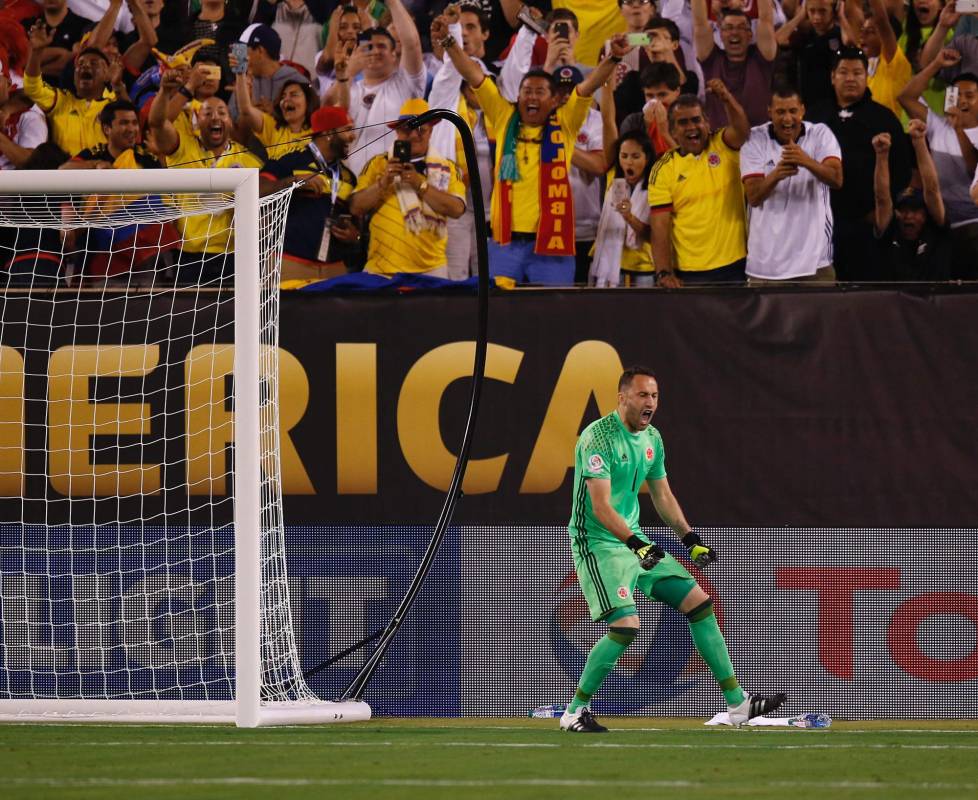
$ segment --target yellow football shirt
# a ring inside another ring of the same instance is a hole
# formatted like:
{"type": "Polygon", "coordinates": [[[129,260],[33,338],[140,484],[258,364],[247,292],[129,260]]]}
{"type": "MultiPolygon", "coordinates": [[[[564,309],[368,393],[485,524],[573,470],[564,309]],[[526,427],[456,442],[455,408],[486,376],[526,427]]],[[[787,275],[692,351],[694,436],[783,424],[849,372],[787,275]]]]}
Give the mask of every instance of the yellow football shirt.
{"type": "MultiPolygon", "coordinates": [[[[262,162],[253,153],[230,141],[224,152],[218,156],[204,146],[196,136],[187,136],[181,133],[178,139],[178,144],[173,153],[165,157],[167,166],[173,168],[261,168],[262,162]]],[[[211,253],[224,252],[234,245],[230,242],[233,230],[233,211],[228,211],[217,214],[203,214],[177,218],[177,226],[184,239],[184,250],[188,252],[206,252],[211,253]]]]}
{"type": "Polygon", "coordinates": [[[288,126],[280,127],[273,116],[263,112],[262,116],[263,122],[261,130],[256,133],[256,137],[265,147],[269,160],[280,158],[288,153],[303,149],[312,139],[312,129],[308,127],[294,133],[288,126]]]}
{"type": "Polygon", "coordinates": [[[107,142],[97,116],[105,106],[116,99],[113,92],[105,90],[101,99],[93,100],[84,100],[65,90],[52,88],[39,76],[24,76],[24,93],[44,111],[49,122],[50,140],[71,157],[86,149],[107,142]]]}
{"type": "Polygon", "coordinates": [[[746,256],[746,233],[744,197],[740,173],[739,153],[724,144],[721,129],[712,134],[704,151],[697,156],[691,154],[683,156],[677,148],[669,151],[654,166],[649,179],[649,202],[652,213],[672,213],[672,241],[676,256],[676,266],[681,270],[704,271],[732,264],[746,256]]]}
{"type": "Polygon", "coordinates": [[[599,53],[606,40],[616,33],[624,32],[626,28],[625,22],[619,10],[619,4],[607,0],[553,0],[552,9],[567,8],[574,12],[578,19],[580,37],[575,47],[575,55],[580,62],[589,66],[595,66],[598,61],[599,53]]]}
{"type": "MultiPolygon", "coordinates": [[[[515,154],[521,178],[513,184],[512,232],[536,233],[540,217],[540,175],[542,126],[521,126],[515,154]]],[[[512,115],[518,113],[515,105],[504,99],[493,82],[487,78],[474,90],[490,127],[497,135],[494,171],[497,177],[503,155],[503,139],[512,115]]],[[[578,132],[583,125],[593,98],[579,96],[575,90],[565,104],[556,111],[565,144],[565,158],[569,169],[578,132]]],[[[491,198],[491,216],[493,232],[500,232],[502,194],[500,181],[495,180],[491,198]]]]}
{"type": "MultiPolygon", "coordinates": [[[[405,220],[397,194],[393,192],[387,196],[373,214],[370,224],[370,240],[366,265],[364,271],[378,274],[421,273],[446,265],[447,232],[443,224],[441,234],[426,227],[418,233],[409,232],[405,226],[405,220]]],[[[465,201],[465,188],[456,165],[451,161],[442,157],[431,155],[426,158],[427,178],[431,185],[465,201]]],[[[381,154],[371,159],[360,176],[355,191],[362,191],[377,182],[387,169],[388,154],[381,154]]],[[[437,220],[445,219],[429,210],[425,215],[437,220]]]]}
{"type": "Polygon", "coordinates": [[[897,99],[898,95],[910,80],[912,76],[912,67],[904,52],[898,47],[892,60],[888,62],[884,61],[882,55],[871,62],[871,73],[868,78],[867,83],[874,101],[887,107],[900,119],[904,119],[904,111],[897,99]]]}

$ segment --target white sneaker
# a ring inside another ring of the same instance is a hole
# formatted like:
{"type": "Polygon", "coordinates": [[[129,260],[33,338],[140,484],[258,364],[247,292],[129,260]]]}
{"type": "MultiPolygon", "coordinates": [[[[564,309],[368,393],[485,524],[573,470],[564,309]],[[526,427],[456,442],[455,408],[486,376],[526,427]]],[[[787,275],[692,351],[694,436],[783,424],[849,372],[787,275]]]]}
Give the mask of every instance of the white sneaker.
{"type": "Polygon", "coordinates": [[[786,696],[783,692],[769,696],[747,693],[745,691],[745,699],[738,705],[728,707],[730,725],[738,728],[752,718],[766,714],[777,709],[786,701],[786,696]]]}
{"type": "Polygon", "coordinates": [[[560,719],[560,729],[569,732],[596,733],[607,732],[608,729],[604,726],[597,722],[587,706],[583,706],[575,712],[564,711],[560,719]]]}

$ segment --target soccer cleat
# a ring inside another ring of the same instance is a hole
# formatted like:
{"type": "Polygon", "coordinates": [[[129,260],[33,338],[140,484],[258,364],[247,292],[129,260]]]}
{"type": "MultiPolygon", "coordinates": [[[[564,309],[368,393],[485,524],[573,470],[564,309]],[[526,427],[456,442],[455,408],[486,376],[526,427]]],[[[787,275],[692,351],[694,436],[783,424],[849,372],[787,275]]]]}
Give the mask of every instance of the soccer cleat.
{"type": "Polygon", "coordinates": [[[560,719],[560,729],[569,732],[594,733],[607,732],[607,728],[599,723],[597,721],[587,707],[583,706],[575,712],[564,711],[560,719]]]}
{"type": "Polygon", "coordinates": [[[739,727],[752,718],[772,712],[781,706],[786,701],[786,695],[780,692],[770,696],[749,693],[745,693],[745,700],[736,706],[728,706],[730,724],[735,727],[739,727]]]}

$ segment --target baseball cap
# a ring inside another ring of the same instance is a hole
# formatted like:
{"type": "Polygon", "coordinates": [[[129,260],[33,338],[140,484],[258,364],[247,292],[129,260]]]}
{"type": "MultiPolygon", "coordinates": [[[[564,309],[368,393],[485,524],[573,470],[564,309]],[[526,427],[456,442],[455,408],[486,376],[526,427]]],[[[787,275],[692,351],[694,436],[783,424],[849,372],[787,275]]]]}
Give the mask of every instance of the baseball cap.
{"type": "Polygon", "coordinates": [[[255,23],[245,28],[238,40],[245,43],[250,47],[263,46],[271,58],[278,60],[281,52],[281,39],[279,35],[274,29],[267,25],[259,23],[255,23]]]}
{"type": "Polygon", "coordinates": [[[353,124],[353,122],[346,108],[338,106],[322,106],[312,113],[310,121],[313,133],[315,134],[327,132],[353,124]]]}
{"type": "Polygon", "coordinates": [[[574,87],[583,81],[583,74],[577,67],[566,65],[555,69],[552,74],[559,88],[564,89],[569,89],[574,87]]]}
{"type": "MultiPolygon", "coordinates": [[[[428,102],[421,98],[411,98],[404,103],[400,110],[397,122],[388,123],[388,127],[392,128],[397,128],[401,122],[411,119],[425,113],[430,110],[428,102]]],[[[438,119],[431,122],[437,123],[438,119]]]]}

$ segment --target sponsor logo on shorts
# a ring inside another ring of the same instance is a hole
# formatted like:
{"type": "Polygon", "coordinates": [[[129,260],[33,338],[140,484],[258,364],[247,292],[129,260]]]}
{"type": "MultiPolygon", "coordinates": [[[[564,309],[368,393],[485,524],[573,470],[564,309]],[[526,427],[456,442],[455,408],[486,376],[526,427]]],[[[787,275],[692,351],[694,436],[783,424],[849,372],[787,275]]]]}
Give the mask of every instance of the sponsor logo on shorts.
{"type": "Polygon", "coordinates": [[[600,454],[593,454],[588,459],[588,465],[589,471],[596,473],[602,471],[604,467],[604,461],[600,454]]]}
{"type": "Polygon", "coordinates": [[[647,461],[653,460],[654,456],[654,450],[652,447],[648,447],[645,452],[645,456],[647,461]]]}
{"type": "Polygon", "coordinates": [[[629,589],[625,586],[619,586],[617,590],[617,594],[620,599],[627,599],[629,596],[629,589]]]}

